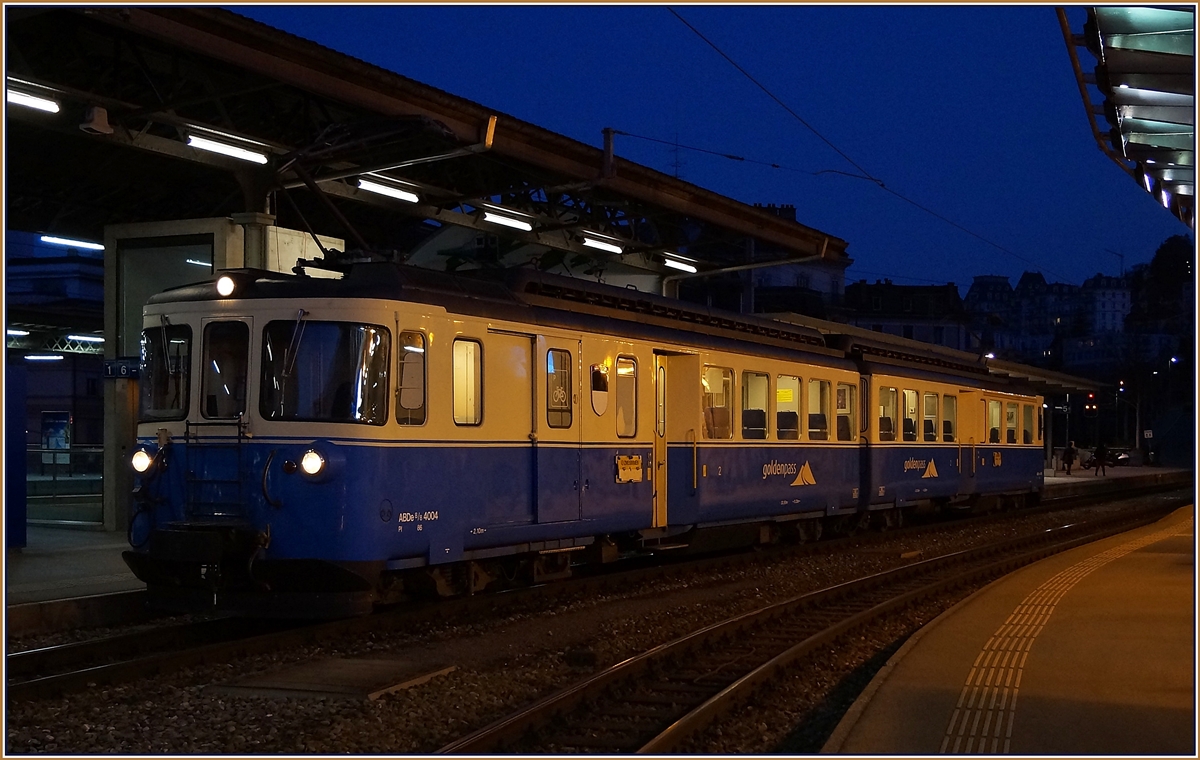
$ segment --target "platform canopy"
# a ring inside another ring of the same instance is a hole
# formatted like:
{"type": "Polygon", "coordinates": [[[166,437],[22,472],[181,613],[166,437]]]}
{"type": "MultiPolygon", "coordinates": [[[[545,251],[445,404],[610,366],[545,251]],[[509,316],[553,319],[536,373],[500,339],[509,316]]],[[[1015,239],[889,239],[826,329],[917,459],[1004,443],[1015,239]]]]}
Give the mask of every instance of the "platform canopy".
{"type": "Polygon", "coordinates": [[[1089,8],[1082,35],[1069,32],[1065,15],[1060,11],[1060,18],[1094,136],[1101,148],[1173,214],[1194,230],[1195,140],[1195,11],[1193,6],[1110,6],[1089,8]],[[1097,62],[1090,72],[1082,65],[1076,49],[1083,46],[1097,62]],[[1088,84],[1099,90],[1103,102],[1093,103],[1088,84]],[[1108,124],[1107,134],[1102,136],[1097,117],[1102,117],[1108,124]]]}
{"type": "Polygon", "coordinates": [[[845,261],[845,241],[759,208],[728,198],[531,124],[216,7],[7,7],[7,191],[9,228],[99,240],[103,225],[264,212],[275,215],[279,225],[345,239],[347,247],[443,269],[537,264],[542,270],[565,264],[577,273],[623,270],[661,275],[734,266],[770,259],[845,261]],[[416,251],[427,260],[410,261],[416,251]]]}

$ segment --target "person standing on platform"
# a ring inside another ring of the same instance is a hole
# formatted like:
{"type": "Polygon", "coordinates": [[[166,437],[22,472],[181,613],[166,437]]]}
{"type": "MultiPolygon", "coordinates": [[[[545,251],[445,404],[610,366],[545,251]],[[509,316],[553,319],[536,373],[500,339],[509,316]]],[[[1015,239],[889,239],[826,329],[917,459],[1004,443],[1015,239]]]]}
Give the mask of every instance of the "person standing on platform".
{"type": "Polygon", "coordinates": [[[1103,469],[1106,476],[1106,466],[1107,450],[1103,443],[1100,443],[1097,447],[1094,452],[1095,475],[1100,475],[1103,469]]]}
{"type": "Polygon", "coordinates": [[[1077,454],[1074,441],[1069,441],[1067,446],[1063,453],[1063,461],[1067,476],[1071,476],[1071,470],[1077,454]]]}

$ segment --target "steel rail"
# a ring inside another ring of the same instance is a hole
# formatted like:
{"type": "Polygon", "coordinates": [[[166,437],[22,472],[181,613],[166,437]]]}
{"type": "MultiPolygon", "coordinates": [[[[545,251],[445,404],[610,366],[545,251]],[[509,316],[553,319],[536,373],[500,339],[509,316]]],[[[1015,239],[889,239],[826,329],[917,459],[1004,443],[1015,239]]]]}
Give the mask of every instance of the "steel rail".
{"type": "MultiPolygon", "coordinates": [[[[393,630],[435,620],[450,620],[467,615],[498,614],[514,606],[627,587],[677,575],[719,570],[760,562],[768,557],[779,560],[845,550],[850,541],[868,545],[902,535],[918,535],[945,525],[923,525],[884,533],[859,534],[841,539],[791,546],[769,555],[751,552],[702,558],[581,577],[571,581],[428,603],[415,603],[367,617],[320,623],[246,637],[227,632],[225,641],[211,642],[222,635],[192,629],[196,624],[182,625],[164,634],[162,628],[95,641],[9,654],[6,658],[7,686],[9,699],[34,699],[81,690],[93,685],[118,683],[238,656],[260,654],[375,631],[393,630]],[[144,652],[150,647],[137,645],[139,639],[160,650],[148,656],[97,665],[90,664],[124,657],[129,651],[144,652]],[[77,671],[42,675],[60,667],[77,667],[77,671]],[[192,646],[185,652],[161,651],[174,646],[192,646]],[[108,645],[112,651],[101,651],[108,645]]],[[[981,517],[985,521],[1009,518],[993,514],[981,517]]],[[[1024,512],[1031,515],[1054,506],[1044,504],[1038,509],[1024,512]]],[[[221,621],[207,621],[213,631],[220,629],[221,621]]]]}
{"type": "MultiPolygon", "coordinates": [[[[660,664],[706,648],[717,640],[734,638],[765,622],[839,602],[893,584],[904,584],[917,577],[950,569],[964,562],[980,561],[1006,551],[1010,553],[1033,543],[1055,543],[985,563],[969,571],[935,579],[916,588],[904,588],[866,610],[853,612],[773,657],[702,699],[700,704],[677,717],[648,742],[620,747],[625,752],[659,753],[669,751],[707,725],[784,667],[850,630],[913,601],[952,586],[1007,571],[1049,555],[1109,535],[1158,518],[1168,507],[1157,505],[1132,517],[1127,512],[1084,523],[1075,523],[1052,530],[936,557],[775,603],[708,626],[624,660],[440,748],[437,754],[485,754],[509,747],[534,731],[553,723],[560,729],[574,711],[603,694],[625,688],[660,664]]],[[[605,752],[615,747],[605,744],[605,752]]]]}
{"type": "Polygon", "coordinates": [[[688,713],[637,750],[639,754],[667,753],[710,725],[784,669],[822,646],[830,644],[842,635],[912,604],[947,590],[989,577],[998,577],[1049,556],[1153,522],[1160,517],[1160,509],[1154,508],[1150,514],[1130,523],[1121,520],[1094,533],[1039,548],[1017,556],[1003,558],[984,566],[970,569],[947,578],[943,578],[891,598],[871,608],[855,614],[793,646],[742,677],[688,713]]]}

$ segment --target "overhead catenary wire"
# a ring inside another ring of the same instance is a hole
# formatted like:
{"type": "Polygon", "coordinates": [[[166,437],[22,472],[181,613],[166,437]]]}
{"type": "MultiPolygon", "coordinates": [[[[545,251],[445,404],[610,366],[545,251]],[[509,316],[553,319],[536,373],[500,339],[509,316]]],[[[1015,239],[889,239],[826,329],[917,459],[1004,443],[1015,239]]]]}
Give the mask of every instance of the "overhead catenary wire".
{"type": "MultiPolygon", "coordinates": [[[[666,9],[704,42],[801,124],[836,153],[862,174],[857,175],[825,169],[823,173],[837,173],[861,179],[869,180],[890,194],[947,224],[1016,259],[1033,267],[1037,270],[1063,280],[1068,278],[1043,266],[1037,262],[1021,255],[977,233],[891,188],[860,165],[802,117],[730,56],[673,8],[666,9]]],[[[704,151],[736,160],[746,160],[713,151],[704,151]]],[[[766,163],[756,161],[752,163],[766,163]]]]}

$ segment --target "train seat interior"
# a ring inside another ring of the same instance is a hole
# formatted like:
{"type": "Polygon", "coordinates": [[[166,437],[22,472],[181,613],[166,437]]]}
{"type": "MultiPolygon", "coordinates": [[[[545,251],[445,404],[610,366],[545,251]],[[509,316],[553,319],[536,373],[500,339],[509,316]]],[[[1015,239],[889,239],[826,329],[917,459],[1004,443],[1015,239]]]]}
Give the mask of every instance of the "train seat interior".
{"type": "Polygon", "coordinates": [[[888,417],[879,417],[879,437],[880,441],[895,441],[895,435],[892,418],[888,417]]]}
{"type": "Polygon", "coordinates": [[[780,440],[797,440],[799,437],[799,432],[798,413],[793,411],[777,411],[777,435],[780,440]]]}
{"type": "Polygon", "coordinates": [[[742,411],[742,437],[745,439],[766,439],[767,435],[766,426],[766,411],[761,409],[746,409],[742,411]]]}
{"type": "Polygon", "coordinates": [[[704,409],[704,420],[707,439],[731,439],[730,413],[728,409],[723,407],[709,407],[704,409]]]}
{"type": "Polygon", "coordinates": [[[850,418],[844,415],[838,415],[836,419],[837,431],[837,439],[840,441],[849,441],[853,440],[851,431],[850,418]]]}
{"type": "Polygon", "coordinates": [[[828,440],[828,426],[825,414],[818,413],[816,414],[809,414],[809,436],[810,440],[828,440]]]}

